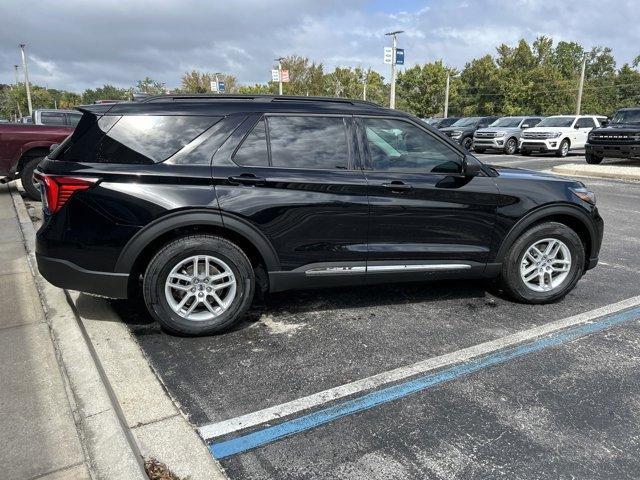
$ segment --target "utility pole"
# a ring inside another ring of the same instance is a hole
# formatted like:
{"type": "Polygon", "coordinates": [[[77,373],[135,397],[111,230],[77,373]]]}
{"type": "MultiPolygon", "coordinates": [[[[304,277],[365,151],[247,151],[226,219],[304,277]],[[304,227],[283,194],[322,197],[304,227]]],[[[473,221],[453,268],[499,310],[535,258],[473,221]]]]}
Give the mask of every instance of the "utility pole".
{"type": "Polygon", "coordinates": [[[446,84],[445,95],[445,100],[443,117],[446,118],[448,117],[448,108],[449,100],[450,80],[450,72],[447,72],[446,84]]]}
{"type": "Polygon", "coordinates": [[[278,63],[278,67],[279,87],[279,95],[282,96],[283,94],[282,70],[282,66],[281,63],[284,58],[285,57],[280,57],[275,59],[278,63]]]}
{"type": "Polygon", "coordinates": [[[396,72],[396,52],[397,40],[396,36],[404,31],[395,31],[384,34],[392,37],[392,51],[391,74],[390,99],[390,108],[395,110],[395,94],[396,72]]]}
{"type": "Polygon", "coordinates": [[[586,63],[586,54],[583,58],[581,70],[581,74],[580,78],[576,110],[576,115],[580,115],[581,109],[582,98],[584,82],[586,63]]]}
{"type": "Polygon", "coordinates": [[[31,97],[29,80],[28,75],[28,71],[25,53],[24,49],[26,45],[24,44],[20,44],[21,53],[24,72],[27,97],[29,115],[32,115],[32,104],[31,97]]]}

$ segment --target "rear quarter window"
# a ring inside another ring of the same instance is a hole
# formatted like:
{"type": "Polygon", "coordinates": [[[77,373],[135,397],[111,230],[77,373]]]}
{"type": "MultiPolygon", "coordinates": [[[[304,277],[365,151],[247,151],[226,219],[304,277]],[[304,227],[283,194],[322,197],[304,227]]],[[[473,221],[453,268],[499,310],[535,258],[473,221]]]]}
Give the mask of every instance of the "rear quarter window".
{"type": "Polygon", "coordinates": [[[162,162],[173,155],[219,121],[223,117],[203,116],[165,116],[147,115],[111,116],[107,115],[93,121],[91,125],[85,126],[85,116],[77,127],[83,127],[81,133],[76,129],[67,149],[59,154],[56,159],[70,161],[98,163],[148,164],[162,162]]]}

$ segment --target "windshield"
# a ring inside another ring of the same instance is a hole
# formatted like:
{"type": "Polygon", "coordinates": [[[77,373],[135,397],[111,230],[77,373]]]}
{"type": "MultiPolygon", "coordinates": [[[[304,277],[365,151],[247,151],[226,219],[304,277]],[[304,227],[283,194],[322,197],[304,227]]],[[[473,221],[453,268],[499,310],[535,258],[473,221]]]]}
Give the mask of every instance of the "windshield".
{"type": "Polygon", "coordinates": [[[481,117],[467,117],[469,118],[464,118],[460,119],[454,123],[453,122],[452,127],[464,127],[474,125],[478,123],[481,119],[481,117]]]}
{"type": "Polygon", "coordinates": [[[611,123],[615,124],[632,123],[640,123],[640,109],[638,110],[624,110],[616,112],[612,119],[611,123]]]}
{"type": "Polygon", "coordinates": [[[490,125],[490,127],[501,127],[514,128],[519,126],[523,119],[523,117],[504,117],[497,120],[490,125]]]}
{"type": "Polygon", "coordinates": [[[564,117],[548,117],[542,120],[536,127],[571,127],[576,117],[562,116],[564,117]]]}

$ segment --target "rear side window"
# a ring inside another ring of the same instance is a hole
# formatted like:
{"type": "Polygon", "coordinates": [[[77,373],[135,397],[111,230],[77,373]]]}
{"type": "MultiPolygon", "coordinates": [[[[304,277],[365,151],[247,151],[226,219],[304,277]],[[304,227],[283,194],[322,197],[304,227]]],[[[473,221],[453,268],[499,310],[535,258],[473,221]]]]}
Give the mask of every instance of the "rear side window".
{"type": "Polygon", "coordinates": [[[272,116],[267,119],[270,142],[272,167],[288,168],[329,169],[339,168],[344,169],[348,168],[349,151],[346,126],[343,117],[299,116],[272,116]]]}
{"type": "Polygon", "coordinates": [[[233,158],[233,161],[240,166],[268,166],[269,164],[265,121],[262,118],[255,126],[238,149],[233,158]]]}
{"type": "Polygon", "coordinates": [[[595,123],[593,119],[591,118],[580,118],[576,123],[576,128],[593,128],[595,127],[595,123]]]}
{"type": "Polygon", "coordinates": [[[73,113],[67,114],[68,116],[68,124],[74,127],[78,124],[82,116],[82,114],[78,113],[77,114],[73,113]]]}
{"type": "Polygon", "coordinates": [[[66,125],[65,118],[65,114],[56,112],[42,112],[40,117],[42,124],[49,125],[66,125]]]}
{"type": "Polygon", "coordinates": [[[70,145],[65,151],[58,154],[56,158],[61,160],[94,163],[112,163],[145,164],[162,162],[173,155],[217,122],[222,117],[184,116],[133,116],[104,116],[80,133],[77,131],[85,123],[83,118],[71,139],[70,145]]]}

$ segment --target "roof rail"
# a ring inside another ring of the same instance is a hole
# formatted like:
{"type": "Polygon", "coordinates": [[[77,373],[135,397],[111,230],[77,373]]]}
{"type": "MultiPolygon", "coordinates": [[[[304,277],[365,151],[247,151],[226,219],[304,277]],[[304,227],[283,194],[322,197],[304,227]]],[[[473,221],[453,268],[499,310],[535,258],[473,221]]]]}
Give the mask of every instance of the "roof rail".
{"type": "Polygon", "coordinates": [[[141,100],[140,103],[145,103],[175,101],[227,101],[231,100],[265,102],[285,102],[289,101],[298,102],[319,102],[342,103],[357,105],[365,105],[373,107],[382,108],[379,104],[367,101],[354,99],[331,97],[305,96],[288,96],[266,95],[249,95],[227,94],[171,94],[167,95],[162,95],[152,96],[141,100]]]}

